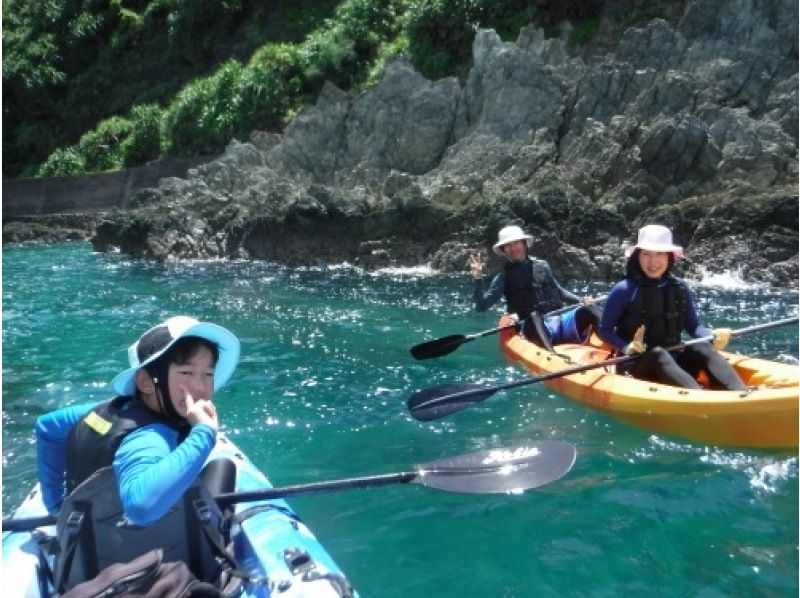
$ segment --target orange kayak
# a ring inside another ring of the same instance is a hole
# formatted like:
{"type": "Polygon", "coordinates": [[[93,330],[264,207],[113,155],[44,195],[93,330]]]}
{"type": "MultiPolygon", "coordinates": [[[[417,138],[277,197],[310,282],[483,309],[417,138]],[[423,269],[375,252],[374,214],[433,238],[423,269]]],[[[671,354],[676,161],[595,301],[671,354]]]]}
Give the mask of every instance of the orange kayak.
{"type": "MultiPolygon", "coordinates": [[[[702,443],[724,446],[781,449],[796,449],[798,445],[798,406],[800,402],[800,370],[798,366],[722,352],[748,386],[748,391],[724,391],[687,389],[645,381],[614,373],[614,367],[594,369],[545,381],[545,385],[566,397],[594,408],[625,422],[657,433],[679,436],[702,443]]],[[[555,347],[557,355],[547,352],[510,329],[501,333],[500,344],[504,354],[536,376],[607,360],[613,356],[608,345],[593,336],[588,344],[560,344],[555,347]]],[[[511,323],[505,316],[500,322],[501,326],[511,323]]]]}

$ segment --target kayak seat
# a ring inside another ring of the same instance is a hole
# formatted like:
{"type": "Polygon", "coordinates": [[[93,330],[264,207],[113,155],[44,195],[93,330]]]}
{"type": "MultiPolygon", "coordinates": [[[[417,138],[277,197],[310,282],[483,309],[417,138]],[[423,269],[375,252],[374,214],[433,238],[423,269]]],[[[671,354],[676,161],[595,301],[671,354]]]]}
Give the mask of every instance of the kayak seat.
{"type": "Polygon", "coordinates": [[[708,389],[710,388],[710,380],[707,372],[701,370],[696,376],[697,381],[703,388],[708,389]]]}
{"type": "Polygon", "coordinates": [[[231,595],[241,587],[241,577],[234,580],[224,572],[239,568],[232,565],[223,566],[231,554],[221,554],[227,541],[224,531],[228,529],[224,516],[204,485],[198,480],[185,492],[183,497],[155,525],[144,527],[130,524],[125,517],[119,497],[116,479],[112,467],[103,467],[76,488],[65,500],[56,523],[57,539],[54,573],[54,585],[57,591],[62,593],[78,584],[94,578],[109,565],[129,562],[155,548],[162,549],[164,562],[180,561],[185,562],[197,579],[215,584],[224,590],[223,595],[231,595]]]}

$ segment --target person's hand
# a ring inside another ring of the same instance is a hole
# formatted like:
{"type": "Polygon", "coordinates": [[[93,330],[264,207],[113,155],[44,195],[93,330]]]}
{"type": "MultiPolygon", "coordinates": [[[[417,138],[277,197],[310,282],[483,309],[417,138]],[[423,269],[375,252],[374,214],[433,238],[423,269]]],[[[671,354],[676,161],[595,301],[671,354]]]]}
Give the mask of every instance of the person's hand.
{"type": "Polygon", "coordinates": [[[216,409],[210,400],[203,399],[195,400],[189,392],[185,389],[185,396],[186,418],[192,426],[199,424],[208,424],[212,429],[217,430],[219,426],[216,409]]]}
{"type": "Polygon", "coordinates": [[[482,257],[481,253],[477,253],[469,257],[468,264],[472,277],[476,280],[480,280],[483,276],[483,269],[485,264],[482,257]]]}
{"type": "Polygon", "coordinates": [[[719,328],[714,330],[713,329],[714,338],[712,342],[713,346],[718,350],[723,350],[727,346],[730,341],[732,334],[732,328],[719,328]]]}
{"type": "Polygon", "coordinates": [[[646,352],[646,346],[643,342],[634,340],[624,347],[623,353],[627,355],[640,354],[646,352]]]}
{"type": "Polygon", "coordinates": [[[640,325],[634,334],[633,338],[629,344],[625,346],[623,353],[627,355],[640,354],[646,352],[647,348],[643,341],[645,332],[645,325],[640,325]]]}

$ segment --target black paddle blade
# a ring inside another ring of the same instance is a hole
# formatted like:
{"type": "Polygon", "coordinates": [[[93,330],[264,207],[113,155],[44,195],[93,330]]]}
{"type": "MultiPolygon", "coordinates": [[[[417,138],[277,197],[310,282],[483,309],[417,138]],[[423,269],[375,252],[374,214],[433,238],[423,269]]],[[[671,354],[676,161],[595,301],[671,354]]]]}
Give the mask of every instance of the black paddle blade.
{"type": "Polygon", "coordinates": [[[576,458],[576,448],[571,444],[559,441],[539,441],[516,447],[487,450],[429,462],[418,467],[418,476],[414,481],[425,486],[453,492],[485,494],[500,493],[518,493],[550,483],[564,476],[572,467],[576,458]]]}
{"type": "Polygon", "coordinates": [[[497,389],[476,384],[462,383],[450,383],[423,390],[413,394],[407,402],[407,406],[412,416],[419,421],[429,421],[441,418],[469,407],[475,403],[485,400],[497,392],[497,389]]]}
{"type": "Polygon", "coordinates": [[[443,356],[453,352],[462,344],[472,339],[464,335],[451,335],[416,345],[409,350],[415,359],[420,360],[428,359],[443,356]]]}

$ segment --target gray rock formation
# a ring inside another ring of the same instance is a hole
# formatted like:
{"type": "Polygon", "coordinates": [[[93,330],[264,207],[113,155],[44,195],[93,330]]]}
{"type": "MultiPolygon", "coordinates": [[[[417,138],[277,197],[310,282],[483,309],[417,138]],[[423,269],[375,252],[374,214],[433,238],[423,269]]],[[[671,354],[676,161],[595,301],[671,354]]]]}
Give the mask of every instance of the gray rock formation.
{"type": "Polygon", "coordinates": [[[468,253],[489,248],[499,227],[513,222],[525,225],[536,236],[535,253],[551,261],[560,278],[614,279],[622,272],[622,246],[634,238],[637,227],[654,221],[674,227],[678,241],[688,248],[685,272],[736,270],[747,280],[796,287],[798,275],[798,10],[797,1],[693,0],[674,26],[660,19],[626,31],[613,53],[581,58],[558,39],[545,40],[540,30],[524,29],[516,43],[503,43],[492,30],[478,31],[473,48],[474,64],[463,87],[456,79],[426,80],[401,58],[389,63],[381,82],[356,98],[328,84],[315,105],[295,118],[283,136],[255,133],[248,143],[232,142],[221,158],[138,194],[129,210],[112,213],[97,223],[93,244],[99,251],[115,247],[134,255],[164,260],[188,257],[255,258],[298,264],[347,261],[368,267],[429,263],[444,270],[463,270],[468,253]]]}

